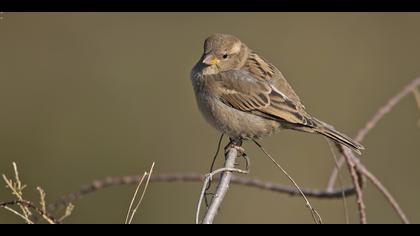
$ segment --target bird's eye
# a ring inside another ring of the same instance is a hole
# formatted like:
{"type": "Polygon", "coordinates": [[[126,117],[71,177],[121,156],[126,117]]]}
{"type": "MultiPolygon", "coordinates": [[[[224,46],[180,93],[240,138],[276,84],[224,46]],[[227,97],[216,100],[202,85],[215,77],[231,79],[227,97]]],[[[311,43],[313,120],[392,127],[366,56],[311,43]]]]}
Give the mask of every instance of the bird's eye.
{"type": "Polygon", "coordinates": [[[224,54],[223,55],[223,59],[226,59],[228,56],[228,54],[226,53],[224,54]]]}

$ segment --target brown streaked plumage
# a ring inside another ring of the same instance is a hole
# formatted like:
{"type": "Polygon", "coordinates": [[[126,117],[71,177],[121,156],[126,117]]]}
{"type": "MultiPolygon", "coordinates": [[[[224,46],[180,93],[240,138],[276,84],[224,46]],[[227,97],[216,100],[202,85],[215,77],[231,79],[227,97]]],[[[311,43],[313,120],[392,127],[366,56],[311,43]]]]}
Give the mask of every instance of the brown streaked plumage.
{"type": "Polygon", "coordinates": [[[364,147],[345,135],[337,131],[331,126],[319,120],[307,113],[300,99],[278,69],[273,65],[250,49],[235,36],[224,34],[214,34],[206,39],[204,45],[204,53],[192,70],[191,77],[199,109],[210,124],[220,131],[235,139],[257,139],[269,135],[281,129],[290,129],[312,133],[322,134],[336,142],[343,144],[359,153],[364,147]]]}

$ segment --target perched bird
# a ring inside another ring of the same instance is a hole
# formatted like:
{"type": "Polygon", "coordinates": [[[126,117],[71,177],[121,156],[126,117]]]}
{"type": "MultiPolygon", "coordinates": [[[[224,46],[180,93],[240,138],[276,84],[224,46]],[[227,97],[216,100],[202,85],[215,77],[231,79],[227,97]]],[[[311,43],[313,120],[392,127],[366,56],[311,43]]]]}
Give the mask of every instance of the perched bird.
{"type": "Polygon", "coordinates": [[[205,119],[215,128],[235,140],[245,140],[258,139],[268,136],[281,129],[289,129],[311,133],[321,134],[332,140],[348,147],[360,154],[364,147],[347,136],[337,131],[330,125],[319,120],[308,113],[300,99],[278,69],[273,65],[249,48],[235,36],[217,33],[207,38],[204,43],[204,53],[191,71],[191,78],[198,106],[205,119]]]}

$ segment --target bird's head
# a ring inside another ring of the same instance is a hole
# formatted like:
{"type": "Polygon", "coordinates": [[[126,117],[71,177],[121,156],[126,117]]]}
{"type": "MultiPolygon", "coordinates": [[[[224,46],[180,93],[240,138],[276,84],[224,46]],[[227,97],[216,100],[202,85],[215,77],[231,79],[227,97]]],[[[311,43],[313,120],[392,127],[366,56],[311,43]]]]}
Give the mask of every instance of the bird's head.
{"type": "Polygon", "coordinates": [[[220,72],[235,69],[239,69],[244,63],[247,57],[248,51],[247,46],[243,43],[236,37],[231,35],[225,34],[216,33],[207,38],[204,43],[204,50],[203,54],[201,58],[201,63],[206,67],[210,67],[211,71],[220,72]]]}

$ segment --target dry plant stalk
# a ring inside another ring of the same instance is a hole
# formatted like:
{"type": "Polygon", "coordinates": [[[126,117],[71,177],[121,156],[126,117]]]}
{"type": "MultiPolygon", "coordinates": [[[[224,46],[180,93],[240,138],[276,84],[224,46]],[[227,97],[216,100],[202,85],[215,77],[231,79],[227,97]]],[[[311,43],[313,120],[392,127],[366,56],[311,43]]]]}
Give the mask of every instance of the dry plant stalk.
{"type": "Polygon", "coordinates": [[[266,150],[262,147],[262,145],[257,142],[258,141],[253,140],[256,145],[260,148],[265,155],[269,157],[269,158],[284,174],[292,183],[298,191],[305,201],[306,207],[310,210],[312,218],[316,224],[321,224],[323,223],[322,218],[315,208],[313,208],[308,199],[304,193],[295,181],[285,170],[266,150]]]}
{"type": "Polygon", "coordinates": [[[62,222],[71,215],[75,207],[72,203],[68,203],[68,204],[63,215],[63,216],[60,217],[59,222],[62,222]]]}
{"type": "MultiPolygon", "coordinates": [[[[40,187],[38,185],[37,189],[40,195],[40,201],[41,211],[43,212],[47,212],[46,207],[46,194],[44,190],[40,187]]],[[[49,217],[44,214],[41,214],[42,217],[50,224],[55,224],[54,220],[50,219],[49,217]]]]}
{"type": "MultiPolygon", "coordinates": [[[[23,191],[26,186],[22,184],[22,183],[20,179],[19,174],[16,163],[14,162],[13,161],[13,165],[15,180],[9,179],[6,175],[2,175],[5,182],[7,186],[11,191],[13,195],[17,198],[18,201],[25,201],[23,198],[23,191]]],[[[17,203],[21,211],[21,213],[17,215],[25,220],[27,224],[33,224],[32,220],[29,218],[32,216],[32,212],[30,210],[26,205],[19,203],[17,203]]],[[[16,214],[16,211],[12,211],[12,213],[16,214]]],[[[10,211],[10,208],[4,208],[6,209],[10,211]]]]}
{"type": "Polygon", "coordinates": [[[33,222],[31,221],[25,216],[19,212],[8,206],[9,205],[14,205],[18,204],[17,202],[9,203],[11,204],[7,203],[2,203],[4,202],[0,203],[0,207],[5,209],[10,212],[16,215],[24,220],[29,224],[33,224],[33,222]]]}
{"type": "Polygon", "coordinates": [[[132,209],[134,205],[135,200],[139,190],[144,180],[147,175],[147,172],[145,172],[140,179],[140,180],[133,196],[130,203],[126,218],[125,223],[126,224],[128,224],[132,213],[132,209]]]}
{"type": "MultiPolygon", "coordinates": [[[[25,220],[24,216],[19,212],[8,206],[11,206],[20,205],[24,206],[29,209],[31,209],[37,212],[40,215],[50,219],[46,222],[53,222],[50,224],[57,224],[61,223],[52,216],[46,212],[44,212],[39,208],[32,203],[28,201],[12,200],[14,201],[4,202],[0,202],[0,207],[9,210],[10,208],[10,211],[25,220]]],[[[32,224],[34,223],[33,220],[31,220],[32,224]]]]}
{"type": "Polygon", "coordinates": [[[30,201],[24,199],[23,195],[23,191],[26,186],[27,185],[23,185],[20,179],[18,170],[17,166],[15,162],[13,162],[14,176],[14,180],[10,178],[3,174],[3,178],[6,184],[6,187],[10,189],[12,193],[17,199],[12,201],[6,202],[1,202],[0,207],[5,209],[11,212],[24,220],[28,224],[34,224],[36,219],[34,215],[31,210],[33,210],[44,219],[47,223],[52,224],[59,224],[62,220],[70,215],[74,207],[70,207],[71,204],[69,204],[65,214],[60,220],[55,219],[54,217],[49,214],[47,210],[46,195],[45,191],[41,187],[37,187],[40,197],[40,207],[38,207],[30,201]],[[20,212],[10,207],[15,205],[19,206],[20,212]]]}
{"type": "Polygon", "coordinates": [[[154,169],[155,163],[154,161],[149,171],[150,172],[145,172],[141,178],[134,194],[130,203],[130,204],[126,218],[125,223],[126,224],[131,224],[133,220],[135,215],[139,208],[142,202],[146,192],[154,169]],[[135,207],[133,208],[135,200],[136,200],[138,193],[146,176],[147,176],[147,180],[146,180],[144,188],[140,198],[137,203],[135,207]]]}

